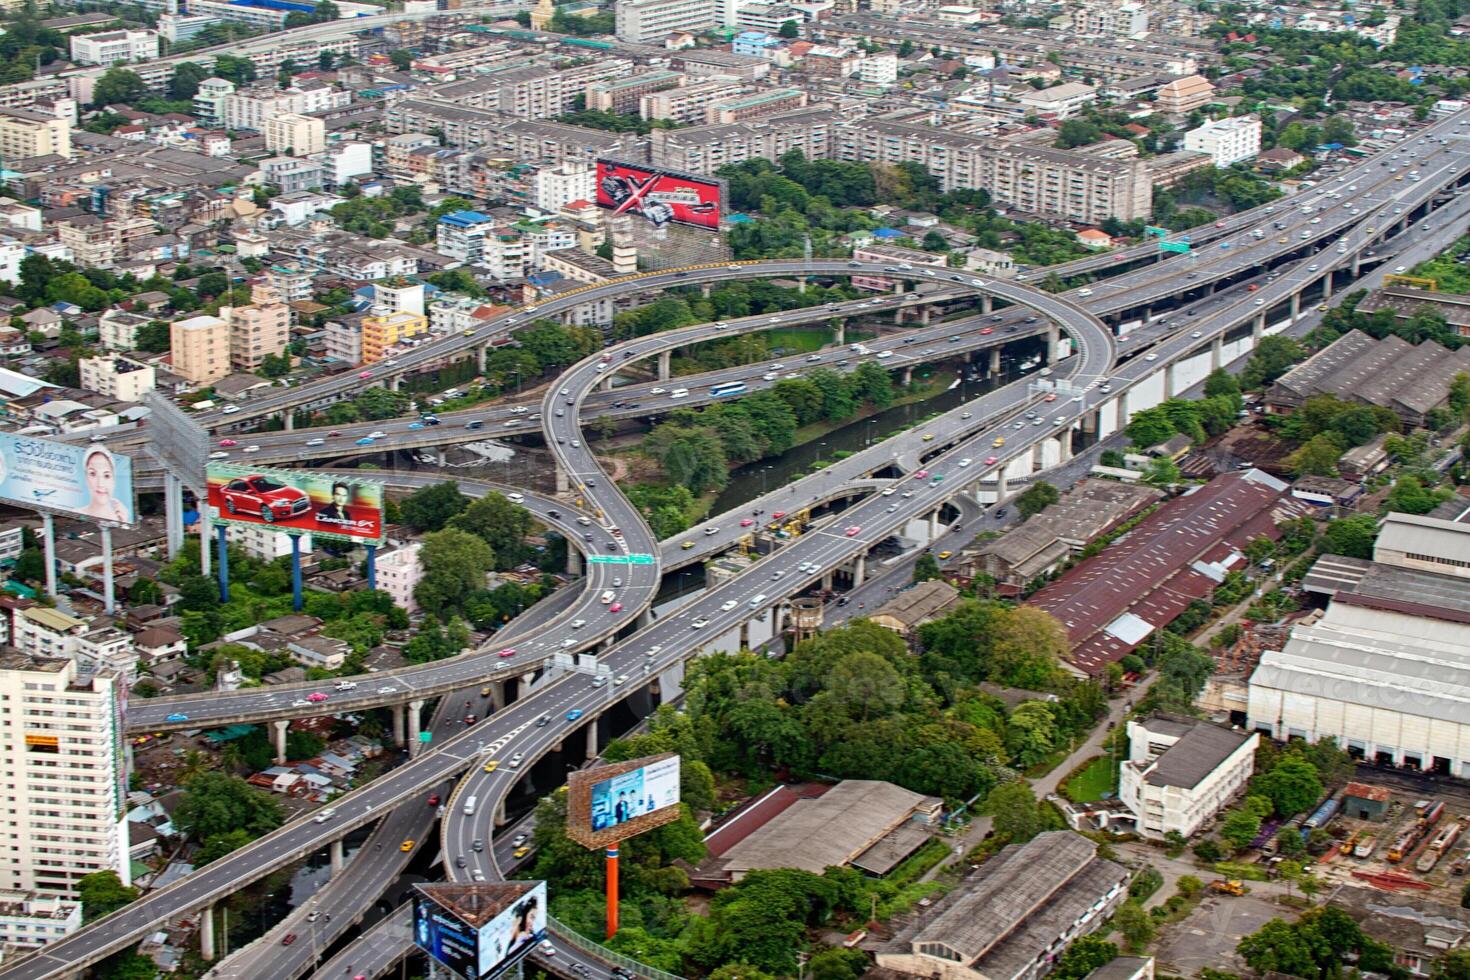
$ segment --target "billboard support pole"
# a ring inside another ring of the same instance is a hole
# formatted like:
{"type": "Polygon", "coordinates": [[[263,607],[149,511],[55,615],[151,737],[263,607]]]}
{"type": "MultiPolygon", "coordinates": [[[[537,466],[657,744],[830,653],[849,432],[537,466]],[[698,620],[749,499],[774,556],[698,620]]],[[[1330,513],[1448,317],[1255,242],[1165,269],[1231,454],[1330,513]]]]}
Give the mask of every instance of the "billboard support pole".
{"type": "Polygon", "coordinates": [[[196,499],[199,509],[200,547],[200,556],[201,574],[207,578],[211,572],[210,545],[208,531],[211,521],[211,510],[208,500],[207,484],[202,490],[196,492],[196,499]]]}
{"type": "Polygon", "coordinates": [[[375,563],[377,546],[370,544],[366,546],[366,582],[369,590],[376,590],[376,568],[375,563]]]}
{"type": "Polygon", "coordinates": [[[48,513],[42,513],[43,542],[44,548],[46,593],[53,598],[57,595],[55,542],[54,535],[54,521],[52,515],[48,513]]]}
{"type": "Polygon", "coordinates": [[[610,940],[617,934],[619,923],[619,843],[613,843],[606,848],[606,938],[610,940]]]}
{"type": "Polygon", "coordinates": [[[227,526],[219,523],[216,527],[217,539],[217,550],[218,576],[220,599],[222,603],[230,602],[229,585],[229,575],[227,541],[227,526]]]}
{"type": "Polygon", "coordinates": [[[182,517],[182,486],[178,478],[166,469],[164,478],[165,488],[166,542],[169,559],[175,558],[182,546],[184,536],[182,517]]]}
{"type": "Polygon", "coordinates": [[[301,536],[297,534],[291,534],[292,558],[293,611],[300,612],[303,606],[300,552],[300,544],[301,536]]]}
{"type": "Polygon", "coordinates": [[[103,563],[104,597],[104,610],[107,615],[112,615],[115,609],[114,588],[114,571],[111,527],[105,524],[100,526],[103,563]]]}

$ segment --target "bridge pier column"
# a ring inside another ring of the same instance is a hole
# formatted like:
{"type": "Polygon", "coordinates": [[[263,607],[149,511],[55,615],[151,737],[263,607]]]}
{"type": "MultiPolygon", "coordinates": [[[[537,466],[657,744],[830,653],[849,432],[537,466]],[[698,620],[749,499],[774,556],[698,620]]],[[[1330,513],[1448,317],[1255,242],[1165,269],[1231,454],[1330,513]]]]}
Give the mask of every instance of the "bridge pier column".
{"type": "Polygon", "coordinates": [[[289,720],[285,719],[271,721],[275,754],[275,761],[277,765],[283,765],[287,762],[286,753],[286,742],[289,720]]]}
{"type": "Polygon", "coordinates": [[[1001,347],[995,347],[991,349],[989,356],[989,374],[992,378],[998,375],[1001,369],[1001,347]]]}
{"type": "Polygon", "coordinates": [[[500,827],[505,826],[509,821],[506,813],[504,797],[496,805],[493,821],[495,827],[500,827]]]}
{"type": "Polygon", "coordinates": [[[928,540],[932,543],[939,535],[939,531],[940,511],[937,509],[929,515],[928,522],[928,540]]]}
{"type": "Polygon", "coordinates": [[[1044,441],[1039,441],[1032,446],[1031,451],[1031,471],[1034,472],[1041,469],[1043,465],[1044,456],[1043,451],[1044,441]]]}
{"type": "Polygon", "coordinates": [[[1300,307],[1301,295],[1299,292],[1291,294],[1290,301],[1290,318],[1294,322],[1300,313],[1300,307]]]}
{"type": "Polygon", "coordinates": [[[1061,433],[1059,438],[1060,452],[1060,461],[1065,462],[1071,458],[1073,454],[1073,430],[1069,427],[1061,433]]]}
{"type": "Polygon", "coordinates": [[[490,710],[492,714],[503,710],[506,705],[506,685],[504,681],[492,681],[489,685],[491,693],[490,696],[490,710]]]}
{"type": "Polygon", "coordinates": [[[341,873],[345,864],[343,839],[339,838],[330,842],[329,849],[329,857],[331,877],[334,878],[341,873]]]}
{"type": "Polygon", "coordinates": [[[1084,414],[1081,419],[1082,423],[1082,431],[1086,434],[1096,435],[1100,431],[1101,423],[1101,408],[1099,407],[1084,414]]]}
{"type": "Polygon", "coordinates": [[[1128,407],[1128,394],[1126,391],[1120,393],[1116,399],[1116,404],[1115,413],[1116,423],[1115,428],[1119,430],[1125,428],[1128,423],[1129,418],[1128,407]]]}
{"type": "Polygon", "coordinates": [[[671,366],[671,351],[667,350],[659,353],[657,360],[657,376],[658,380],[663,381],[668,380],[670,376],[671,366]]]}
{"type": "Polygon", "coordinates": [[[1360,274],[1361,258],[1360,253],[1354,255],[1352,262],[1352,276],[1354,279],[1358,278],[1360,274]]]}
{"type": "Polygon", "coordinates": [[[1008,496],[1008,482],[1005,468],[1003,467],[997,471],[996,492],[996,504],[1004,502],[1008,496]]]}
{"type": "Polygon", "coordinates": [[[211,525],[212,508],[208,504],[207,488],[201,487],[195,493],[197,503],[199,510],[200,542],[200,572],[206,578],[211,575],[211,556],[208,529],[211,525]]]}
{"type": "Polygon", "coordinates": [[[294,410],[289,409],[281,413],[284,431],[294,431],[294,410]]]}
{"type": "Polygon", "coordinates": [[[404,704],[390,706],[393,725],[393,740],[395,745],[401,748],[405,745],[405,727],[404,704]]]}
{"type": "Polygon", "coordinates": [[[832,590],[834,582],[832,573],[829,572],[824,574],[821,580],[821,587],[824,591],[828,591],[832,590]]]}
{"type": "Polygon", "coordinates": [[[613,390],[613,376],[608,374],[602,381],[599,386],[601,391],[609,391],[613,390]]]}
{"type": "Polygon", "coordinates": [[[387,384],[388,389],[395,392],[400,391],[401,377],[397,375],[395,375],[388,379],[387,384]]]}
{"type": "Polygon", "coordinates": [[[840,346],[845,344],[845,333],[846,319],[839,319],[836,323],[834,335],[835,344],[840,346]]]}
{"type": "Polygon", "coordinates": [[[555,480],[556,494],[565,494],[569,492],[570,488],[570,478],[568,473],[560,465],[556,469],[555,480]]]}
{"type": "Polygon", "coordinates": [[[598,756],[598,722],[595,717],[586,725],[586,735],[585,758],[589,761],[596,759],[598,756]]]}
{"type": "Polygon", "coordinates": [[[749,621],[742,621],[738,628],[738,645],[740,649],[749,649],[750,645],[749,621]]]}
{"type": "Polygon", "coordinates": [[[487,367],[487,359],[489,348],[489,344],[480,344],[475,349],[478,373],[484,374],[487,367]]]}
{"type": "Polygon", "coordinates": [[[783,621],[786,611],[786,607],[782,604],[776,604],[771,607],[770,612],[770,631],[773,638],[779,636],[783,630],[783,621]]]}
{"type": "Polygon", "coordinates": [[[1055,322],[1049,322],[1046,337],[1046,364],[1050,366],[1056,363],[1059,344],[1059,328],[1055,322]]]}
{"type": "Polygon", "coordinates": [[[922,325],[926,326],[930,325],[931,319],[931,306],[925,305],[919,310],[919,320],[922,325]]]}
{"type": "Polygon", "coordinates": [[[566,573],[570,576],[580,576],[583,572],[583,561],[581,553],[569,545],[567,554],[566,573]]]}
{"type": "Polygon", "coordinates": [[[653,625],[654,619],[651,606],[645,608],[640,612],[637,623],[637,629],[643,629],[653,625]]]}
{"type": "Polygon", "coordinates": [[[215,946],[214,907],[212,903],[201,911],[200,922],[200,954],[202,959],[206,961],[213,961],[216,955],[215,946]]]}
{"type": "Polygon", "coordinates": [[[1266,320],[1265,313],[1261,312],[1255,317],[1252,323],[1252,338],[1253,344],[1258,343],[1265,333],[1266,320]]]}
{"type": "Polygon", "coordinates": [[[184,535],[182,520],[182,482],[171,473],[166,471],[164,476],[165,490],[166,540],[167,553],[170,559],[175,558],[183,545],[184,535]]]}
{"type": "Polygon", "coordinates": [[[856,588],[864,584],[866,573],[866,553],[857,556],[854,563],[854,578],[853,587],[856,588]]]}
{"type": "Polygon", "coordinates": [[[519,679],[518,690],[518,699],[527,696],[531,690],[535,679],[535,674],[534,671],[522,675],[519,679]]]}
{"type": "Polygon", "coordinates": [[[418,754],[420,742],[419,741],[421,721],[421,712],[424,702],[419,700],[408,702],[407,711],[407,732],[409,756],[414,759],[418,754]]]}
{"type": "Polygon", "coordinates": [[[1323,297],[1323,301],[1330,299],[1333,294],[1334,286],[1334,273],[1329,271],[1322,281],[1323,297]]]}
{"type": "Polygon", "coordinates": [[[913,371],[912,367],[904,367],[902,375],[902,385],[907,386],[911,383],[913,371]]]}
{"type": "Polygon", "coordinates": [[[1175,364],[1171,362],[1165,366],[1163,383],[1164,385],[1164,396],[1165,400],[1169,400],[1173,398],[1175,393],[1175,364]]]}
{"type": "Polygon", "coordinates": [[[712,291],[712,283],[706,282],[701,284],[701,294],[703,298],[708,299],[711,297],[712,291]]]}
{"type": "Polygon", "coordinates": [[[981,314],[991,314],[993,311],[994,300],[992,294],[983,294],[981,297],[981,314]]]}
{"type": "Polygon", "coordinates": [[[1223,366],[1224,342],[1223,334],[1219,334],[1213,340],[1211,346],[1211,353],[1210,362],[1212,371],[1218,370],[1223,366]]]}

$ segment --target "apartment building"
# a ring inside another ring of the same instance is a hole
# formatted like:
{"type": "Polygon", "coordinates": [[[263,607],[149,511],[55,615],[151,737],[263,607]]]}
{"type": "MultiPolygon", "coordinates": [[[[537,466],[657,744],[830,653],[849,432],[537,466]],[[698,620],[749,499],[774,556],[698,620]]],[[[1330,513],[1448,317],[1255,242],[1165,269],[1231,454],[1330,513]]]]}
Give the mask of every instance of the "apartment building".
{"type": "MultiPolygon", "coordinates": [[[[272,561],[292,554],[292,535],[258,525],[245,525],[230,523],[227,528],[227,543],[240,547],[245,553],[262,561],[272,561]]],[[[303,555],[309,554],[313,547],[311,534],[302,534],[300,538],[300,548],[303,555]]]]}
{"type": "Polygon", "coordinates": [[[1068,82],[1039,90],[1021,93],[1017,101],[1031,111],[1043,116],[1058,120],[1072,118],[1085,106],[1096,101],[1096,87],[1078,82],[1068,82]]]}
{"type": "Polygon", "coordinates": [[[5,760],[5,792],[0,808],[9,847],[0,851],[0,888],[75,898],[79,879],[91,873],[114,870],[125,885],[131,882],[128,833],[124,813],[127,775],[121,750],[122,693],[116,676],[106,670],[86,677],[70,659],[33,657],[17,651],[0,651],[0,752],[5,760]]]}
{"type": "Polygon", "coordinates": [[[306,114],[345,107],[351,102],[351,93],[318,83],[310,83],[302,86],[284,90],[260,88],[236,91],[224,95],[218,102],[219,124],[230,129],[241,129],[263,132],[268,120],[285,113],[306,114]]]}
{"type": "Polygon", "coordinates": [[[171,323],[171,363],[173,372],[197,385],[206,385],[230,374],[230,324],[225,320],[211,315],[201,315],[171,323]]]}
{"type": "Polygon", "coordinates": [[[858,78],[865,84],[886,87],[896,84],[898,76],[898,59],[894,52],[887,51],[869,54],[858,65],[858,78]]]}
{"type": "Polygon", "coordinates": [[[289,303],[312,299],[314,292],[313,284],[316,276],[315,272],[297,263],[287,262],[270,266],[265,272],[266,280],[279,294],[283,302],[289,303]]]}
{"type": "Polygon", "coordinates": [[[100,345],[109,350],[120,351],[135,350],[138,346],[137,331],[150,322],[148,317],[113,309],[103,312],[98,318],[98,329],[100,345]]]}
{"type": "Polygon", "coordinates": [[[0,944],[13,945],[22,949],[34,949],[55,941],[81,928],[82,922],[82,902],[25,890],[0,890],[0,944]]]}
{"type": "Polygon", "coordinates": [[[72,261],[85,268],[111,268],[114,264],[120,243],[118,231],[111,223],[94,214],[82,214],[56,223],[55,227],[59,242],[71,252],[72,261]]]}
{"type": "Polygon", "coordinates": [[[705,123],[721,125],[757,119],[802,108],[808,103],[805,90],[797,88],[781,88],[748,94],[716,102],[708,106],[705,113],[705,123]]]}
{"type": "Polygon", "coordinates": [[[362,334],[360,318],[350,318],[349,319],[328,321],[325,326],[325,343],[327,356],[347,364],[356,365],[362,361],[362,334]]]}
{"type": "Polygon", "coordinates": [[[523,234],[514,228],[494,228],[485,235],[481,264],[496,278],[506,281],[524,278],[527,273],[535,248],[532,236],[523,234]]]}
{"type": "Polygon", "coordinates": [[[620,41],[639,44],[660,42],[668,35],[677,31],[700,33],[718,26],[720,22],[720,7],[712,0],[621,0],[615,6],[615,34],[620,41]]]}
{"type": "Polygon", "coordinates": [[[581,65],[557,66],[537,66],[502,70],[487,76],[437,87],[434,96],[466,107],[496,110],[518,119],[535,120],[553,118],[573,110],[578,99],[585,95],[590,85],[615,79],[630,74],[633,62],[617,58],[600,58],[581,65]]]}
{"type": "Polygon", "coordinates": [[[326,148],[326,124],[323,119],[287,111],[267,119],[263,131],[267,150],[279,154],[305,156],[324,152],[326,148]]]}
{"type": "Polygon", "coordinates": [[[52,154],[70,159],[72,155],[70,128],[66,120],[50,114],[29,109],[15,108],[0,109],[0,156],[9,166],[20,160],[52,154]]]}
{"type": "Polygon", "coordinates": [[[484,256],[484,240],[493,228],[493,219],[486,215],[473,211],[461,211],[441,216],[436,228],[436,251],[466,265],[480,264],[484,256]]]}
{"type": "Polygon", "coordinates": [[[221,307],[220,316],[229,322],[229,343],[230,365],[234,371],[252,372],[259,368],[267,356],[285,354],[288,343],[291,320],[290,309],[283,301],[280,293],[267,281],[254,284],[252,288],[252,305],[238,307],[221,307]]]}
{"type": "Polygon", "coordinates": [[[681,73],[661,69],[639,73],[612,80],[594,82],[587,85],[585,92],[586,105],[588,109],[625,114],[632,114],[638,110],[641,98],[645,95],[677,87],[683,83],[684,77],[681,73]]]}
{"type": "Polygon", "coordinates": [[[440,100],[405,99],[391,102],[384,111],[385,129],[394,134],[420,133],[432,129],[443,130],[446,145],[468,149],[483,148],[487,151],[523,162],[550,164],[573,162],[592,165],[598,157],[643,159],[642,138],[627,134],[617,134],[571,125],[540,120],[521,120],[496,111],[463,107],[440,100]]]}
{"type": "Polygon", "coordinates": [[[403,608],[410,616],[420,610],[413,593],[423,574],[418,557],[421,544],[416,542],[405,547],[381,554],[376,559],[376,580],[378,589],[388,593],[396,606],[403,608]]]}
{"type": "Polygon", "coordinates": [[[1135,38],[1147,35],[1149,28],[1149,12],[1141,3],[1126,2],[1120,4],[1090,3],[1071,10],[1072,29],[1081,34],[1104,34],[1135,38]]]}
{"type": "Polygon", "coordinates": [[[666,120],[684,124],[699,124],[706,121],[707,110],[712,104],[732,98],[745,90],[744,84],[735,78],[725,76],[645,95],[639,101],[639,117],[650,120],[666,120]]]}
{"type": "Polygon", "coordinates": [[[415,336],[428,330],[428,319],[424,315],[400,311],[378,316],[367,316],[362,319],[361,340],[362,354],[361,363],[370,364],[383,359],[387,350],[404,338],[415,336]]]}
{"type": "Polygon", "coordinates": [[[536,208],[551,212],[558,211],[573,201],[589,201],[595,198],[596,171],[594,167],[581,164],[566,163],[539,169],[532,180],[536,208]]]}
{"type": "Polygon", "coordinates": [[[159,34],[148,30],[117,30],[87,35],[75,35],[70,38],[71,61],[81,65],[99,65],[110,66],[117,62],[149,61],[159,58],[159,34]]]}
{"type": "Polygon", "coordinates": [[[652,160],[654,165],[701,175],[712,175],[722,166],[760,158],[775,160],[790,150],[800,150],[809,160],[830,158],[832,132],[842,122],[828,106],[814,107],[757,121],[718,126],[706,126],[683,129],[654,129],[649,136],[652,160]]]}
{"type": "Polygon", "coordinates": [[[138,402],[146,392],[154,391],[156,384],[156,372],[154,367],[121,356],[103,355],[78,360],[81,388],[120,401],[138,402]]]}
{"type": "Polygon", "coordinates": [[[203,124],[216,125],[223,123],[223,102],[226,97],[236,92],[235,84],[227,80],[215,77],[211,77],[201,81],[193,101],[193,113],[203,124]]]}
{"type": "Polygon", "coordinates": [[[1253,116],[1242,116],[1207,122],[1185,133],[1184,150],[1208,154],[1214,166],[1223,168],[1242,161],[1253,159],[1260,153],[1262,128],[1260,118],[1253,116]]]}
{"type": "Polygon", "coordinates": [[[282,196],[319,188],[324,180],[324,172],[321,166],[311,161],[291,156],[276,156],[260,161],[260,167],[262,176],[266,183],[280,189],[282,196]]]}

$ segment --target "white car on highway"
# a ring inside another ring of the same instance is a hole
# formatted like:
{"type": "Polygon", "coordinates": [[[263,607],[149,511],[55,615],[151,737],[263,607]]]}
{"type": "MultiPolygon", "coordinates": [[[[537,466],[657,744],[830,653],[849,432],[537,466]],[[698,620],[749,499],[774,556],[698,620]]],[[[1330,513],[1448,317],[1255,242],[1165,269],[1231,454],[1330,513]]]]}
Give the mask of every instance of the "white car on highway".
{"type": "Polygon", "coordinates": [[[732,611],[739,603],[735,600],[729,600],[721,605],[721,611],[732,611]]]}

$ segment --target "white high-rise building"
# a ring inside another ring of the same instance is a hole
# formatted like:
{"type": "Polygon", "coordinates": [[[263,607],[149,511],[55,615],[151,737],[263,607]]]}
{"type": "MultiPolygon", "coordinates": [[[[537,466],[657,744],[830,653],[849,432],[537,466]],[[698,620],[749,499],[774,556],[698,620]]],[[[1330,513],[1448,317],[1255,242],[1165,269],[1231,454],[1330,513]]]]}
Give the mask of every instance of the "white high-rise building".
{"type": "Polygon", "coordinates": [[[117,62],[126,62],[156,60],[159,56],[159,35],[153,31],[141,30],[119,30],[87,35],[78,35],[70,38],[71,60],[78,64],[91,65],[111,65],[117,62]]]}
{"type": "Polygon", "coordinates": [[[620,0],[615,6],[615,32],[618,40],[629,43],[647,43],[659,41],[674,31],[704,32],[718,25],[721,12],[713,0],[620,0]]]}
{"type": "Polygon", "coordinates": [[[124,812],[127,778],[122,720],[125,691],[110,671],[82,676],[72,660],[32,657],[12,651],[0,654],[0,753],[3,757],[4,789],[0,810],[8,846],[0,851],[0,888],[76,897],[78,879],[96,872],[115,871],[124,884],[130,884],[129,840],[124,812]]]}
{"type": "Polygon", "coordinates": [[[1240,116],[1206,123],[1185,133],[1184,150],[1209,154],[1215,167],[1227,167],[1237,162],[1252,159],[1258,155],[1261,145],[1261,121],[1253,116],[1240,116]]]}
{"type": "Polygon", "coordinates": [[[555,166],[543,168],[533,176],[536,206],[542,210],[554,212],[571,202],[580,200],[595,201],[595,168],[583,164],[568,162],[555,166]]]}

